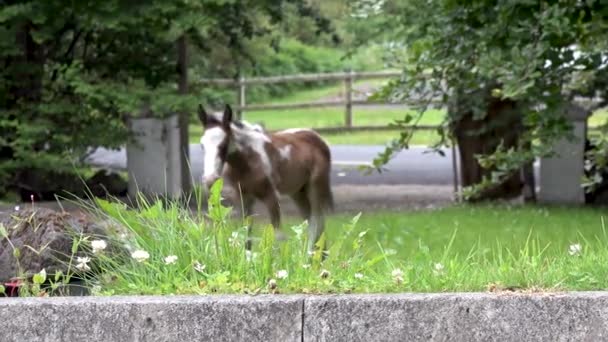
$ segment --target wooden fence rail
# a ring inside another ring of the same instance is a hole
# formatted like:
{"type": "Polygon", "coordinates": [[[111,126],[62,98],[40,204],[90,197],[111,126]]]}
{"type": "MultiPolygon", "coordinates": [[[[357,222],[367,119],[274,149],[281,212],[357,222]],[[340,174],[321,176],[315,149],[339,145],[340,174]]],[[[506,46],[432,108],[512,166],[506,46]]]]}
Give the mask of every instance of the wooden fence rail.
{"type": "MultiPolygon", "coordinates": [[[[337,107],[341,106],[345,108],[344,117],[344,125],[336,127],[314,127],[320,131],[337,131],[371,129],[391,129],[388,125],[362,127],[353,125],[353,106],[388,105],[396,105],[393,103],[378,101],[371,101],[353,100],[353,85],[354,81],[364,79],[383,79],[402,76],[400,72],[394,71],[359,72],[348,71],[350,72],[339,72],[315,74],[301,74],[281,76],[263,77],[253,77],[249,78],[241,77],[235,79],[225,78],[204,78],[198,80],[200,84],[218,85],[235,87],[237,103],[235,107],[236,114],[239,119],[243,117],[245,112],[251,111],[272,110],[299,109],[330,107],[337,107]],[[285,83],[290,82],[315,82],[318,81],[344,81],[344,100],[320,101],[300,103],[274,104],[247,104],[246,99],[247,86],[256,85],[285,83]]],[[[413,102],[401,103],[398,105],[413,105],[417,103],[413,102]]]]}

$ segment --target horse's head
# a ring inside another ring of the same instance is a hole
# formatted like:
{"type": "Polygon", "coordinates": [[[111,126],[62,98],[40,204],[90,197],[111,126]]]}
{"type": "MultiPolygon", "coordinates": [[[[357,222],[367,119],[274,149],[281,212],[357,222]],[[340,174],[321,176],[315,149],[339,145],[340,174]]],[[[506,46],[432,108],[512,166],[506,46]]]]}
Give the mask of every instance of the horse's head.
{"type": "Polygon", "coordinates": [[[226,104],[223,114],[219,115],[213,114],[207,114],[202,105],[199,105],[198,112],[199,118],[204,128],[204,133],[200,141],[202,147],[204,151],[204,166],[203,181],[206,186],[211,186],[216,180],[220,178],[228,155],[232,137],[231,127],[232,119],[232,110],[230,106],[226,104]]]}

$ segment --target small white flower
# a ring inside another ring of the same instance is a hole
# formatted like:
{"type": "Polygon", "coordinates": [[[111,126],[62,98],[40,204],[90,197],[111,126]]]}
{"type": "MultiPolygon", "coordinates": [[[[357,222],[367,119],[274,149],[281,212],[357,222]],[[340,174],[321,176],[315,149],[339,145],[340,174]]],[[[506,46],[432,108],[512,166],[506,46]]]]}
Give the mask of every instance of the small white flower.
{"type": "Polygon", "coordinates": [[[97,295],[101,294],[102,287],[99,285],[93,285],[91,288],[91,294],[93,295],[97,295]]]}
{"type": "Polygon", "coordinates": [[[206,265],[202,264],[197,261],[196,260],[193,266],[196,271],[201,273],[205,271],[206,265]]]}
{"type": "Polygon", "coordinates": [[[231,246],[236,247],[237,247],[240,245],[239,236],[238,232],[234,231],[236,232],[232,232],[231,236],[228,240],[231,246]]]}
{"type": "Polygon", "coordinates": [[[403,276],[404,274],[402,270],[400,269],[394,269],[391,274],[394,281],[399,284],[403,282],[404,280],[403,276]]]}
{"type": "Polygon", "coordinates": [[[90,258],[88,257],[77,257],[77,263],[75,267],[79,270],[84,271],[89,271],[90,269],[90,267],[88,265],[89,261],[90,263],[90,258]]]}
{"type": "Polygon", "coordinates": [[[92,251],[95,255],[96,254],[106,249],[107,247],[107,245],[106,241],[102,240],[92,240],[91,243],[92,251]]]}
{"type": "Polygon", "coordinates": [[[569,254],[573,256],[578,255],[582,252],[582,248],[580,244],[576,243],[578,244],[573,244],[569,246],[569,254]]]}
{"type": "Polygon", "coordinates": [[[439,272],[442,272],[444,269],[444,265],[441,264],[441,263],[437,263],[434,265],[434,269],[439,272]]]}
{"type": "Polygon", "coordinates": [[[365,276],[361,273],[355,273],[354,276],[355,279],[361,279],[365,276]]]}
{"type": "Polygon", "coordinates": [[[150,256],[149,253],[143,250],[135,250],[131,255],[132,258],[134,259],[138,262],[144,262],[149,259],[150,256]]]}
{"type": "Polygon", "coordinates": [[[178,259],[179,258],[175,255],[170,255],[164,258],[165,265],[166,264],[168,265],[175,264],[178,259]]]}
{"type": "Polygon", "coordinates": [[[20,211],[20,205],[19,207],[18,205],[14,207],[15,212],[16,211],[20,211]]]}
{"type": "Polygon", "coordinates": [[[393,278],[398,277],[403,277],[403,271],[400,269],[394,269],[391,274],[393,278]]]}
{"type": "Polygon", "coordinates": [[[276,289],[277,285],[277,283],[275,279],[270,279],[268,282],[268,287],[271,289],[276,289]]]}
{"type": "Polygon", "coordinates": [[[309,264],[305,264],[301,266],[305,269],[308,269],[312,266],[309,264]]]}
{"type": "Polygon", "coordinates": [[[288,277],[288,273],[287,270],[280,270],[276,272],[276,278],[280,279],[284,279],[288,277]]]}

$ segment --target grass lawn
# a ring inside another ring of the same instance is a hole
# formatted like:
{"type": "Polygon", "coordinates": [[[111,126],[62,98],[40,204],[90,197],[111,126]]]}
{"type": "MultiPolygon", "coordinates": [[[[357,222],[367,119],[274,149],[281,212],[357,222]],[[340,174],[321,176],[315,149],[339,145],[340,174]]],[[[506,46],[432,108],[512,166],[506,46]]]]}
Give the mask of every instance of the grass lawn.
{"type": "MultiPolygon", "coordinates": [[[[243,222],[228,221],[226,209],[217,204],[211,206],[207,220],[192,216],[175,205],[164,208],[160,204],[145,206],[138,211],[127,209],[123,205],[105,203],[103,213],[127,229],[125,234],[109,242],[129,246],[131,254],[112,257],[108,254],[91,254],[91,262],[104,272],[91,283],[101,295],[128,294],[240,293],[334,293],[484,291],[488,289],[539,289],[545,291],[580,290],[608,290],[608,236],[604,228],[605,209],[498,205],[460,205],[432,211],[363,213],[358,219],[348,215],[329,216],[326,232],[328,254],[322,259],[320,251],[310,255],[306,249],[306,225],[293,218],[286,218],[282,231],[287,233],[286,240],[276,241],[273,229],[258,222],[254,231],[254,247],[251,253],[244,250],[246,236],[243,222]]],[[[211,194],[211,203],[216,203],[217,195],[211,194]]],[[[91,239],[80,241],[86,247],[91,239]]]]}
{"type": "MultiPolygon", "coordinates": [[[[404,213],[394,212],[363,213],[358,224],[359,228],[369,230],[368,238],[370,242],[376,241],[385,248],[394,250],[398,259],[411,260],[428,247],[428,253],[435,258],[440,258],[454,234],[450,253],[456,255],[466,255],[473,249],[483,253],[490,253],[499,247],[516,251],[523,249],[530,238],[536,240],[541,246],[546,246],[545,255],[558,256],[568,255],[568,248],[572,243],[597,244],[597,239],[607,239],[602,228],[604,218],[608,218],[606,209],[528,206],[488,205],[475,206],[471,205],[463,205],[428,211],[421,211],[404,213]]],[[[349,216],[339,215],[330,217],[328,232],[330,240],[340,238],[340,224],[348,220],[349,216]]],[[[292,224],[299,221],[292,219],[292,224]]]]}

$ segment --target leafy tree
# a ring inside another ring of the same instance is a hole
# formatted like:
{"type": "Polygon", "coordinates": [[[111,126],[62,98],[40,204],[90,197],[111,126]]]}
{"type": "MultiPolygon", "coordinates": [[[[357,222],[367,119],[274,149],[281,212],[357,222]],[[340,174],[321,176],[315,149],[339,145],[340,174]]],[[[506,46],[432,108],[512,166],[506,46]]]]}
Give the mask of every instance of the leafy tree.
{"type": "Polygon", "coordinates": [[[246,56],[246,41],[257,35],[263,35],[283,19],[284,3],[294,3],[299,12],[309,15],[319,15],[313,9],[309,9],[303,0],[167,0],[138,1],[110,0],[101,2],[88,0],[79,1],[5,0],[0,8],[0,141],[0,196],[7,187],[27,188],[28,175],[43,170],[59,173],[71,173],[89,148],[95,146],[116,147],[125,142],[129,134],[123,121],[141,112],[143,105],[148,104],[155,116],[195,108],[196,96],[179,94],[176,86],[179,80],[177,40],[183,39],[195,48],[191,56],[202,56],[195,62],[204,62],[210,42],[224,42],[230,53],[229,59],[238,61],[246,56]]]}
{"type": "MultiPolygon", "coordinates": [[[[601,97],[607,100],[608,60],[608,6],[597,0],[532,1],[526,0],[495,0],[473,1],[447,0],[411,1],[378,1],[360,0],[358,4],[368,22],[376,22],[376,27],[382,28],[382,38],[407,47],[407,54],[396,56],[403,69],[403,77],[393,82],[384,94],[398,101],[417,100],[420,115],[406,118],[397,125],[415,123],[433,103],[432,99],[438,99],[437,106],[449,106],[448,115],[440,132],[439,147],[452,137],[458,141],[463,169],[462,180],[467,189],[466,195],[472,199],[500,197],[520,191],[519,172],[522,165],[529,165],[534,157],[549,153],[552,143],[566,133],[568,125],[563,116],[564,109],[576,96],[601,97]]],[[[394,152],[408,145],[412,132],[405,131],[374,161],[378,167],[387,162],[394,152]]]]}

